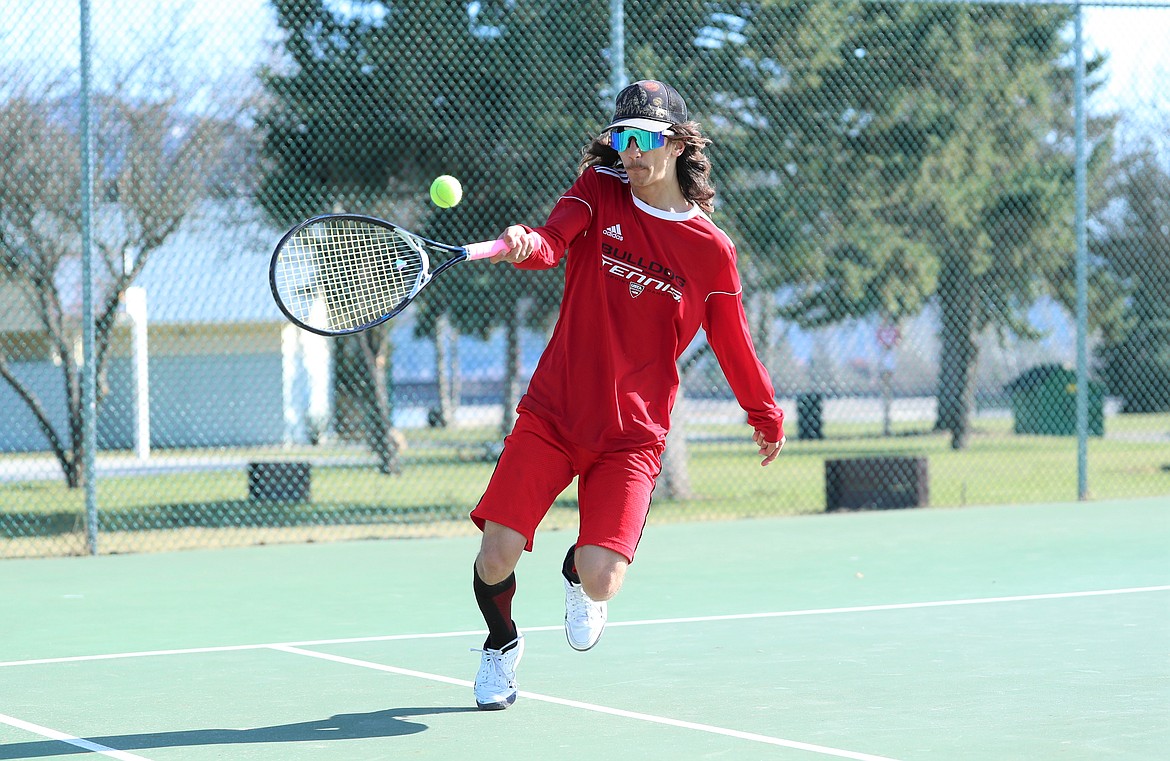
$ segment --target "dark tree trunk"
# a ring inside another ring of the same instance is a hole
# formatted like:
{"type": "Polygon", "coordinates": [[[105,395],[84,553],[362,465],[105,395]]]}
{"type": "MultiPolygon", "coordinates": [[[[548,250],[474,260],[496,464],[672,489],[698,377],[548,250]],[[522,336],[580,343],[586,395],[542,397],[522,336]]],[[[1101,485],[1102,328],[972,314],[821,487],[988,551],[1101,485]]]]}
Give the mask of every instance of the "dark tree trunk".
{"type": "Polygon", "coordinates": [[[979,305],[978,283],[966,255],[944,255],[940,275],[939,287],[941,318],[941,348],[937,419],[934,430],[951,432],[952,437],[951,447],[956,450],[967,448],[974,399],[975,367],[978,356],[977,342],[979,305]]]}

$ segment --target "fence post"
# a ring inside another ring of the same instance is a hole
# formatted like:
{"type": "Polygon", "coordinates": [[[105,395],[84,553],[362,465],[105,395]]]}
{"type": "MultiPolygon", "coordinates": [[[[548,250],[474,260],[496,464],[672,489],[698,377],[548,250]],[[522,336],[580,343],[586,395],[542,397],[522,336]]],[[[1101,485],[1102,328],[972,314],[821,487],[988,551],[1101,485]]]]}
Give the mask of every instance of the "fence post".
{"type": "Polygon", "coordinates": [[[94,172],[92,151],[93,147],[92,118],[90,108],[91,71],[90,0],[79,0],[80,22],[80,58],[81,184],[82,304],[83,357],[82,380],[82,471],[84,483],[86,514],[87,546],[90,554],[98,555],[98,520],[97,516],[95,452],[96,448],[96,366],[92,254],[92,219],[94,172]]]}
{"type": "Polygon", "coordinates": [[[1088,497],[1087,474],[1088,401],[1089,390],[1087,348],[1087,244],[1086,221],[1087,212],[1086,189],[1087,184],[1085,90],[1085,68],[1082,3],[1078,2],[1075,9],[1075,188],[1076,284],[1076,425],[1077,447],[1077,499],[1084,502],[1088,497]]]}

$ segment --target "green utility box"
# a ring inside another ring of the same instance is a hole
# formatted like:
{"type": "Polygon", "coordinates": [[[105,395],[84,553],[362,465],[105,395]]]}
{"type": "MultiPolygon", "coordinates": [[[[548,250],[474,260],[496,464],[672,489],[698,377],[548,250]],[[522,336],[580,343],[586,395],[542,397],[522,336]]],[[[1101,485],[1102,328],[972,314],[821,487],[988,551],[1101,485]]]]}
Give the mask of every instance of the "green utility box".
{"type": "MultiPolygon", "coordinates": [[[[1076,435],[1076,372],[1058,364],[1045,364],[1028,369],[1004,388],[1009,395],[1014,418],[1014,432],[1018,434],[1069,436],[1076,435]]],[[[1104,392],[1101,384],[1090,380],[1088,402],[1088,434],[1102,437],[1104,426],[1104,392]]]]}
{"type": "Polygon", "coordinates": [[[823,439],[823,417],[824,395],[820,393],[802,393],[797,396],[797,431],[799,439],[823,439]]]}

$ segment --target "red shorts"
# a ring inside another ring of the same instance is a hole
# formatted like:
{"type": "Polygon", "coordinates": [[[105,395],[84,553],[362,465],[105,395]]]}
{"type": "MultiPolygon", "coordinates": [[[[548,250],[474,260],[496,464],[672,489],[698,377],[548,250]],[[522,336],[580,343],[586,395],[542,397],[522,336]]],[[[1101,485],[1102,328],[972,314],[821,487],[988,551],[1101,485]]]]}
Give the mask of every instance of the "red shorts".
{"type": "Polygon", "coordinates": [[[503,450],[483,497],[470,515],[480,530],[487,520],[510,528],[527,537],[526,550],[531,551],[535,531],[556,498],[571,482],[574,476],[578,477],[579,545],[597,545],[618,552],[631,563],[645,524],[656,479],[660,472],[663,445],[609,452],[593,452],[566,441],[550,424],[531,412],[521,411],[510,435],[505,438],[503,450]]]}

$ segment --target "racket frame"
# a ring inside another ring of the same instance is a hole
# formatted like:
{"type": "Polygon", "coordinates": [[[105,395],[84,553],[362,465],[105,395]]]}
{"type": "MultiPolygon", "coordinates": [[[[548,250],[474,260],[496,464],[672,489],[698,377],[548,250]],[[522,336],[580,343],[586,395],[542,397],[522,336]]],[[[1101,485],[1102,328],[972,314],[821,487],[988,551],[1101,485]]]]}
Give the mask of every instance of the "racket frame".
{"type": "Polygon", "coordinates": [[[462,246],[447,244],[423,237],[391,222],[366,215],[351,213],[333,213],[318,215],[300,222],[283,235],[274,249],[269,266],[269,285],[277,306],[287,319],[300,328],[322,336],[333,337],[355,334],[386,323],[406,309],[423,288],[443,272],[462,261],[488,258],[507,249],[502,240],[485,241],[462,246]],[[278,262],[288,242],[308,227],[332,221],[353,221],[385,229],[403,240],[420,254],[421,269],[409,294],[389,312],[367,323],[355,327],[340,329],[326,329],[309,325],[293,314],[281,297],[277,284],[278,262]],[[431,271],[431,250],[449,253],[449,257],[431,271]]]}

